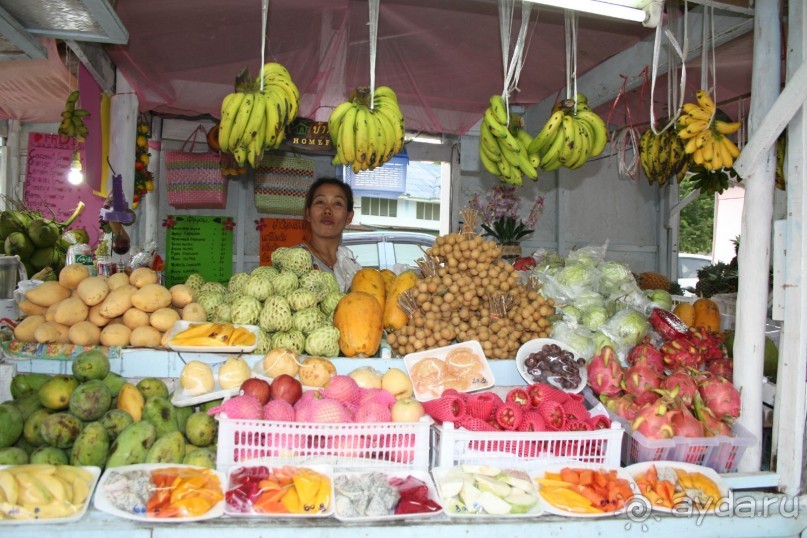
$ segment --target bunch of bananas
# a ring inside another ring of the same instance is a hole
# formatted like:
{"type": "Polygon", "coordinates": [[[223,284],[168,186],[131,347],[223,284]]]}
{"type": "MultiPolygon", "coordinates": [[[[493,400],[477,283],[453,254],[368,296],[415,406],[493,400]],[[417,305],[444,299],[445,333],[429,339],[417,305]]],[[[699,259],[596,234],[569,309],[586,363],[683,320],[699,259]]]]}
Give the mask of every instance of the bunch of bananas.
{"type": "Polygon", "coordinates": [[[786,130],[777,138],[776,145],[776,156],[775,179],[775,187],[780,190],[786,190],[785,161],[786,147],[787,143],[786,130]]]}
{"type": "Polygon", "coordinates": [[[58,129],[58,134],[62,136],[84,138],[88,135],[88,129],[84,122],[84,118],[88,116],[89,112],[82,108],[75,108],[80,94],[78,90],[74,90],[69,95],[66,101],[65,109],[61,114],[62,119],[58,129]]]}
{"type": "Polygon", "coordinates": [[[257,80],[248,80],[237,83],[236,91],[225,96],[222,103],[218,139],[221,151],[232,155],[240,168],[248,162],[253,168],[261,161],[266,148],[277,148],[284,139],[286,126],[292,122],[296,116],[299,105],[299,92],[287,69],[280,64],[271,62],[264,65],[257,80]],[[263,89],[259,89],[261,80],[263,89]]]}
{"type": "Polygon", "coordinates": [[[691,156],[692,163],[702,166],[708,170],[714,171],[724,168],[731,168],[740,151],[736,145],[726,136],[736,132],[741,126],[741,122],[727,122],[715,118],[716,106],[709,93],[705,90],[697,90],[696,95],[697,103],[683,103],[683,113],[678,120],[678,136],[685,141],[685,153],[691,156]]]}
{"type": "Polygon", "coordinates": [[[328,121],[329,134],[337,153],[332,162],[334,166],[341,164],[352,168],[354,174],[366,170],[371,170],[387,162],[402,149],[404,144],[405,124],[395,92],[387,86],[380,86],[375,89],[372,106],[369,106],[370,96],[370,89],[365,87],[359,88],[351,94],[351,98],[337,106],[332,112],[328,121]]]}
{"type": "Polygon", "coordinates": [[[529,154],[537,153],[540,158],[541,168],[546,171],[558,170],[562,165],[573,170],[579,168],[590,158],[597,157],[604,149],[608,140],[608,131],[605,122],[588,106],[586,97],[578,93],[575,114],[575,101],[571,99],[563,100],[555,106],[552,114],[542,129],[534,138],[528,149],[529,154]]]}
{"type": "Polygon", "coordinates": [[[642,135],[639,141],[639,154],[641,166],[647,178],[649,184],[657,183],[663,187],[672,175],[676,175],[679,181],[683,178],[687,170],[687,157],[684,151],[684,143],[671,128],[657,135],[649,127],[642,135]]]}
{"type": "Polygon", "coordinates": [[[490,105],[486,110],[481,124],[479,153],[480,160],[487,171],[504,183],[521,186],[524,175],[533,180],[537,180],[538,176],[537,168],[540,164],[540,158],[536,152],[531,153],[527,150],[534,139],[523,129],[524,122],[521,116],[509,112],[502,95],[493,95],[490,99],[490,105]]]}
{"type": "Polygon", "coordinates": [[[0,471],[0,519],[23,520],[62,518],[71,516],[81,510],[89,498],[95,478],[91,472],[78,466],[43,464],[25,464],[10,466],[0,471]]]}

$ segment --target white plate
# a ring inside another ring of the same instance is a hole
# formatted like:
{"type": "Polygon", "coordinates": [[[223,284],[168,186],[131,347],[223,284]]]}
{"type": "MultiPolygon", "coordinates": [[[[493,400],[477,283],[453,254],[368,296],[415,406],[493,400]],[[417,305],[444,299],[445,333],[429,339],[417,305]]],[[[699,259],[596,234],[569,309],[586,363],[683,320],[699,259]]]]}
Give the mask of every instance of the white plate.
{"type": "MultiPolygon", "coordinates": [[[[524,513],[499,515],[483,513],[454,512],[448,508],[451,504],[451,499],[456,497],[444,495],[440,488],[441,480],[447,476],[456,473],[462,473],[461,466],[455,467],[433,467],[432,472],[439,496],[439,501],[443,508],[444,513],[450,518],[455,518],[464,520],[478,518],[484,519],[497,518],[515,519],[522,518],[531,518],[541,516],[544,511],[540,497],[533,507],[528,511],[524,513]]],[[[517,470],[531,476],[526,470],[522,468],[508,467],[507,469],[517,470]]],[[[532,482],[533,487],[536,485],[532,482]]]]}
{"type": "Polygon", "coordinates": [[[604,470],[608,471],[615,470],[618,477],[626,480],[634,493],[634,498],[639,497],[645,499],[638,494],[638,488],[631,476],[625,469],[609,467],[604,465],[592,463],[586,463],[574,461],[566,461],[562,463],[557,463],[543,467],[532,475],[534,482],[538,488],[538,493],[545,512],[553,514],[575,518],[599,518],[617,516],[626,512],[632,504],[632,500],[628,500],[622,508],[613,512],[591,513],[579,513],[567,511],[559,508],[548,502],[540,493],[541,486],[537,481],[538,478],[543,478],[547,472],[554,473],[560,473],[561,469],[568,467],[572,468],[581,469],[604,470]]]}
{"type": "MultiPolygon", "coordinates": [[[[478,341],[473,340],[429,350],[408,354],[404,358],[404,364],[411,378],[411,373],[414,366],[421,361],[428,358],[433,358],[443,362],[448,354],[455,350],[464,348],[469,350],[479,357],[479,361],[481,365],[481,375],[474,377],[469,386],[459,392],[472,392],[489,388],[495,384],[494,375],[489,365],[481,345],[478,341]]],[[[441,382],[429,384],[419,384],[413,379],[413,385],[414,395],[417,400],[424,402],[440,397],[445,388],[441,382]]]]}
{"type": "Polygon", "coordinates": [[[136,471],[151,471],[172,468],[183,468],[210,471],[217,475],[223,489],[225,482],[224,473],[207,468],[189,465],[161,463],[157,464],[139,464],[110,468],[106,469],[97,486],[94,501],[94,508],[114,516],[141,522],[162,523],[190,522],[213,519],[221,516],[224,512],[224,503],[223,499],[215,505],[206,513],[199,516],[187,517],[170,517],[158,518],[150,517],[144,514],[138,514],[122,510],[113,505],[107,496],[104,487],[110,473],[115,472],[124,473],[136,471]]]}
{"type": "MultiPolygon", "coordinates": [[[[91,473],[92,477],[88,487],[88,496],[79,510],[67,517],[55,518],[49,518],[22,520],[4,519],[0,519],[0,527],[8,525],[28,525],[57,524],[73,522],[81,519],[86,512],[89,506],[101,472],[100,467],[90,466],[82,466],[81,468],[91,473]]],[[[0,466],[0,470],[16,467],[15,465],[0,466]]]]}
{"type": "Polygon", "coordinates": [[[206,322],[193,322],[185,320],[177,320],[172,328],[167,339],[168,345],[172,350],[183,352],[240,353],[250,353],[256,349],[258,340],[259,326],[251,325],[232,324],[236,327],[241,327],[246,329],[253,333],[255,337],[255,344],[248,346],[189,346],[175,345],[171,343],[174,337],[179,333],[194,325],[200,325],[206,322]]]}
{"type": "MultiPolygon", "coordinates": [[[[240,517],[263,518],[321,518],[330,517],[334,512],[333,468],[331,465],[317,464],[310,465],[287,465],[287,467],[300,468],[308,468],[328,477],[331,485],[330,500],[328,508],[324,512],[296,514],[288,513],[264,513],[254,512],[246,513],[234,510],[225,501],[224,512],[229,516],[240,517]]],[[[233,467],[229,470],[227,480],[227,490],[231,489],[230,476],[235,472],[243,468],[262,467],[273,469],[284,466],[268,464],[257,464],[241,465],[233,467]]]]}
{"type": "MultiPolygon", "coordinates": [[[[407,514],[396,514],[373,516],[360,516],[352,517],[340,515],[339,510],[335,511],[335,518],[340,521],[347,522],[360,522],[383,521],[399,520],[434,517],[442,513],[443,509],[432,512],[426,512],[407,514]]],[[[429,473],[425,471],[412,470],[408,471],[381,472],[389,478],[405,478],[409,476],[422,480],[429,489],[429,498],[442,506],[440,502],[436,487],[429,473]]],[[[335,480],[337,476],[344,475],[352,477],[370,473],[374,471],[366,471],[364,472],[352,472],[338,473],[334,478],[335,480]]]]}
{"type": "MultiPolygon", "coordinates": [[[[576,359],[582,356],[571,347],[561,341],[549,338],[537,338],[524,343],[518,350],[515,361],[519,373],[524,380],[529,384],[537,383],[529,373],[528,373],[524,363],[530,354],[540,351],[545,345],[552,344],[556,344],[562,349],[570,352],[574,354],[576,359]]],[[[564,389],[551,378],[548,382],[549,384],[568,393],[579,393],[584,389],[587,383],[587,371],[585,365],[578,368],[581,378],[580,384],[575,389],[564,389]]]]}
{"type": "MultiPolygon", "coordinates": [[[[262,364],[264,360],[260,360],[256,361],[252,368],[253,376],[259,378],[263,379],[271,383],[274,381],[274,378],[270,377],[266,374],[262,364]]],[[[305,385],[302,385],[303,392],[322,389],[322,387],[317,387],[305,385]]],[[[298,377],[294,378],[299,381],[298,377]]]]}
{"type": "MultiPolygon", "coordinates": [[[[633,464],[624,469],[634,480],[649,469],[654,464],[657,470],[664,468],[679,469],[688,472],[698,472],[704,475],[716,484],[721,494],[722,498],[728,497],[730,492],[729,486],[718,473],[711,468],[684,462],[668,461],[650,461],[633,464]]],[[[691,510],[698,513],[703,512],[707,513],[716,511],[713,509],[706,511],[699,510],[696,508],[670,508],[662,506],[654,505],[648,500],[648,505],[652,506],[653,510],[660,512],[681,514],[691,510]]]]}

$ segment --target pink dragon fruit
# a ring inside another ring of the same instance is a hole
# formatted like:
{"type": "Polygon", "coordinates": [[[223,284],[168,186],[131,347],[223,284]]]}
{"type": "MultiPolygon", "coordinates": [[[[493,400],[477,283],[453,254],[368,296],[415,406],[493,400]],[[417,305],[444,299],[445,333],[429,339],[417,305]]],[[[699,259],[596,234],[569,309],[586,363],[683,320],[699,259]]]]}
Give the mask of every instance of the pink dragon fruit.
{"type": "Polygon", "coordinates": [[[636,404],[641,406],[654,401],[659,398],[659,394],[653,390],[660,388],[661,380],[657,372],[647,365],[641,364],[636,364],[628,369],[622,382],[622,385],[625,391],[632,396],[636,404]]]}
{"type": "Polygon", "coordinates": [[[641,364],[645,364],[651,367],[660,375],[664,372],[665,366],[661,352],[653,345],[648,337],[645,337],[641,343],[631,349],[626,358],[628,365],[641,364]]]}
{"type": "Polygon", "coordinates": [[[690,438],[705,437],[704,425],[696,418],[688,408],[683,407],[671,411],[672,415],[670,421],[675,436],[690,438]]]}
{"type": "Polygon", "coordinates": [[[361,396],[361,389],[355,380],[351,377],[347,375],[334,375],[330,380],[327,387],[321,390],[322,395],[326,398],[333,399],[345,404],[356,406],[359,404],[359,400],[361,396]]]}
{"type": "Polygon", "coordinates": [[[263,408],[263,420],[282,421],[295,421],[295,411],[293,406],[285,400],[279,399],[269,401],[263,408]]]}
{"type": "Polygon", "coordinates": [[[671,420],[670,412],[665,405],[650,403],[641,408],[636,417],[631,424],[632,430],[640,433],[649,439],[668,439],[674,436],[671,420]]]}
{"type": "Polygon", "coordinates": [[[378,402],[390,407],[394,404],[396,400],[395,396],[385,389],[375,388],[364,388],[360,390],[360,397],[358,403],[359,407],[368,402],[378,402]]]}
{"type": "Polygon", "coordinates": [[[703,363],[703,358],[700,354],[697,348],[688,337],[679,337],[666,342],[661,346],[660,350],[663,356],[664,363],[671,369],[684,368],[689,368],[698,369],[703,363]]]}
{"type": "Polygon", "coordinates": [[[699,390],[695,381],[688,371],[683,369],[679,369],[670,374],[662,380],[660,388],[666,391],[672,392],[678,386],[676,397],[680,399],[685,406],[689,407],[692,405],[695,393],[699,390]]]}
{"type": "Polygon", "coordinates": [[[713,411],[706,406],[699,392],[695,395],[694,404],[695,413],[697,417],[703,424],[706,436],[708,437],[715,436],[732,436],[733,434],[731,426],[728,423],[717,418],[713,411]]]}
{"type": "Polygon", "coordinates": [[[714,376],[706,380],[699,386],[699,392],[705,404],[714,414],[717,419],[722,421],[731,422],[737,419],[740,414],[741,402],[740,393],[732,383],[726,379],[721,377],[714,376]]]}
{"type": "Polygon", "coordinates": [[[701,355],[704,361],[708,362],[714,360],[718,360],[728,358],[727,350],[726,350],[723,337],[719,334],[711,331],[705,327],[691,327],[689,330],[689,337],[701,355]]]}
{"type": "Polygon", "coordinates": [[[628,394],[624,394],[614,398],[603,398],[601,395],[600,399],[605,406],[611,411],[617,415],[631,421],[635,418],[639,411],[640,406],[635,403],[633,397],[628,394]]]}
{"type": "Polygon", "coordinates": [[[649,317],[648,321],[659,334],[666,340],[670,340],[677,337],[687,335],[688,331],[687,325],[677,316],[670,311],[658,308],[653,308],[649,317]]]}
{"type": "Polygon", "coordinates": [[[251,395],[246,394],[234,397],[225,401],[220,405],[212,408],[208,410],[208,415],[213,416],[220,414],[224,414],[231,419],[261,419],[263,416],[263,408],[259,400],[251,395]]]}
{"type": "Polygon", "coordinates": [[[623,369],[612,347],[605,346],[591,360],[587,366],[588,383],[596,395],[617,396],[621,391],[621,383],[624,373],[623,369]]]}
{"type": "Polygon", "coordinates": [[[308,411],[308,421],[316,423],[338,423],[353,422],[349,412],[341,402],[333,399],[324,398],[324,399],[311,401],[310,408],[308,411]]]}
{"type": "Polygon", "coordinates": [[[391,422],[391,414],[390,407],[381,402],[369,401],[359,406],[354,416],[355,423],[366,423],[391,422]]]}
{"type": "Polygon", "coordinates": [[[722,377],[730,381],[733,381],[733,363],[731,359],[725,358],[707,362],[706,370],[714,376],[722,377]]]}

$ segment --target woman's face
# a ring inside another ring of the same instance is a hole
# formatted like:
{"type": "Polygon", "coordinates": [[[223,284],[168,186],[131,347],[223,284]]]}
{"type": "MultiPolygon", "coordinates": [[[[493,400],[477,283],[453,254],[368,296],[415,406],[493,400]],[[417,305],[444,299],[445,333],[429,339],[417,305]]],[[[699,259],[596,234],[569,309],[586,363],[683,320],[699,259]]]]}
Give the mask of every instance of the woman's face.
{"type": "Polygon", "coordinates": [[[346,225],[352,221],[353,211],[347,211],[347,200],[341,188],[336,185],[324,184],[317,188],[310,208],[306,209],[305,218],[310,224],[312,232],[315,236],[331,238],[340,237],[346,225]]]}

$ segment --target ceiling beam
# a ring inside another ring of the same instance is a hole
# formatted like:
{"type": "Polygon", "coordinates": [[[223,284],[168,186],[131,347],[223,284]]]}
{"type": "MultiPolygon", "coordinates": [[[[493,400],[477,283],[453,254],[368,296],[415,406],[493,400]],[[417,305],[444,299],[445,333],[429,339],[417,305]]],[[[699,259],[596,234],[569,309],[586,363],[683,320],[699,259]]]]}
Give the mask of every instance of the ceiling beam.
{"type": "Polygon", "coordinates": [[[104,31],[107,37],[104,41],[105,43],[122,44],[127,44],[129,37],[128,32],[120,19],[108,0],[81,0],[94,20],[99,24],[104,31]]]}
{"type": "MultiPolygon", "coordinates": [[[[623,88],[627,91],[637,88],[646,80],[642,68],[652,64],[654,33],[632,47],[617,54],[577,78],[577,91],[587,96],[589,106],[595,108],[614,99],[623,88]],[[628,77],[625,82],[618,74],[623,74],[628,77]]],[[[753,19],[743,15],[715,12],[714,17],[715,38],[714,42],[716,47],[734,40],[753,31],[754,25],[753,19]]],[[[701,52],[704,7],[698,7],[688,12],[689,41],[690,45],[686,61],[700,58],[701,52]]],[[[555,101],[556,91],[543,101],[529,108],[525,116],[528,125],[542,125],[550,115],[555,101]]],[[[665,73],[668,68],[667,54],[659,54],[658,73],[665,73]]]]}
{"type": "Polygon", "coordinates": [[[711,7],[725,11],[730,12],[751,16],[754,16],[754,8],[737,6],[716,0],[688,0],[689,3],[702,5],[707,7],[711,7]]]}
{"type": "Polygon", "coordinates": [[[91,74],[100,87],[102,91],[112,94],[115,94],[115,67],[106,52],[99,44],[78,42],[69,40],[65,42],[91,74]]]}
{"type": "MultiPolygon", "coordinates": [[[[34,36],[30,33],[9,13],[0,6],[0,33],[23,52],[26,56],[19,59],[42,59],[47,58],[47,51],[37,40],[34,36]]],[[[13,59],[13,56],[5,56],[4,59],[13,59]]]]}

